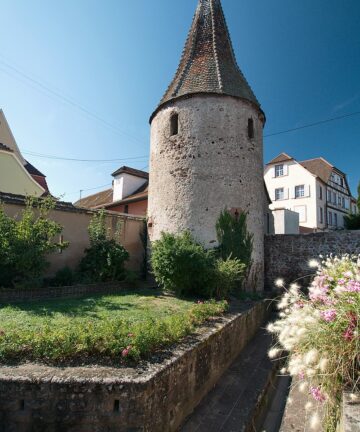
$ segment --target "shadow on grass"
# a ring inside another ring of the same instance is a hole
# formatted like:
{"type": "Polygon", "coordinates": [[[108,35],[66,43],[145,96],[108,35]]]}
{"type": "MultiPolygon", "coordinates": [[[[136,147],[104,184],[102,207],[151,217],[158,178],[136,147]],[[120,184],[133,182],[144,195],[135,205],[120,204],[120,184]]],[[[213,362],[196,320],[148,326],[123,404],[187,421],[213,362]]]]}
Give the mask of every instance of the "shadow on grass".
{"type": "MultiPolygon", "coordinates": [[[[147,288],[145,289],[127,290],[122,292],[98,294],[75,299],[57,299],[37,301],[12,305],[11,306],[18,310],[26,312],[31,315],[36,316],[44,316],[51,317],[58,313],[67,316],[85,317],[90,316],[93,318],[104,318],[100,315],[105,312],[118,312],[132,309],[141,311],[141,304],[136,300],[133,302],[125,298],[130,296],[135,297],[154,297],[158,299],[168,298],[170,296],[161,289],[151,289],[147,288]]],[[[2,305],[3,307],[9,305],[2,305]]]]}

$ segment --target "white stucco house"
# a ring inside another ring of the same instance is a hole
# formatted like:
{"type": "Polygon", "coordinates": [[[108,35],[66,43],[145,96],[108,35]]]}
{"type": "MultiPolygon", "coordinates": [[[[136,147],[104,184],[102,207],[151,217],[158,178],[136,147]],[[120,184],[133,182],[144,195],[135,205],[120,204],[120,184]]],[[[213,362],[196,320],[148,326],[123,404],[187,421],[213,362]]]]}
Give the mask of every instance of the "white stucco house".
{"type": "Polygon", "coordinates": [[[340,229],[344,228],[344,216],[350,213],[356,213],[356,206],[349,187],[346,174],[321,157],[299,162],[284,152],[266,164],[264,175],[265,182],[272,201],[272,209],[287,209],[299,213],[300,232],[311,232],[340,229]]]}
{"type": "Polygon", "coordinates": [[[18,146],[2,110],[0,108],[0,192],[24,196],[28,195],[39,197],[49,193],[45,175],[38,170],[23,157],[18,146]]]}

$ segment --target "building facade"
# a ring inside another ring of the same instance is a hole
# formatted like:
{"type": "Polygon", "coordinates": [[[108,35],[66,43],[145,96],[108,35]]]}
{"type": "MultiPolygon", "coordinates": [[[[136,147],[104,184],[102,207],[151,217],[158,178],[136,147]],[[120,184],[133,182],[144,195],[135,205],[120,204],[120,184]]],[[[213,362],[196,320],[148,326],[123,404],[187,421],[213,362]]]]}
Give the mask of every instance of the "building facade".
{"type": "Polygon", "coordinates": [[[284,152],[266,165],[264,177],[272,202],[272,208],[276,209],[283,208],[298,212],[301,232],[309,232],[340,229],[344,229],[344,216],[352,212],[356,212],[356,207],[348,183],[346,174],[322,158],[317,158],[299,162],[284,152]]]}
{"type": "Polygon", "coordinates": [[[124,166],[116,170],[112,175],[113,177],[112,188],[91,195],[78,200],[75,204],[76,206],[89,209],[105,209],[116,212],[138,216],[146,216],[147,211],[148,193],[148,182],[149,174],[144,171],[124,166]]]}
{"type": "Polygon", "coordinates": [[[255,96],[237,64],[220,0],[200,0],[195,15],[176,74],[159,105],[151,116],[151,142],[148,215],[148,229],[151,242],[160,238],[162,232],[179,233],[188,229],[196,240],[209,249],[217,245],[215,224],[223,208],[248,212],[248,229],[254,236],[253,265],[248,287],[263,290],[264,232],[265,195],[262,175],[263,169],[263,129],[265,117],[255,96]]]}
{"type": "Polygon", "coordinates": [[[2,110],[0,108],[0,192],[16,194],[20,195],[40,197],[49,193],[45,175],[38,170],[23,157],[13,135],[8,123],[2,110]]]}

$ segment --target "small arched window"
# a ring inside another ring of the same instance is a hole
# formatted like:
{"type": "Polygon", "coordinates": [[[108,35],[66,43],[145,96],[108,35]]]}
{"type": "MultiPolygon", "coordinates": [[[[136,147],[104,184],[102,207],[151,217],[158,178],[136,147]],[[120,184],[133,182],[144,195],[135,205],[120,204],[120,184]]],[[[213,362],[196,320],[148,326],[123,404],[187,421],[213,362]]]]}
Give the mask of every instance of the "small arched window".
{"type": "Polygon", "coordinates": [[[249,139],[253,139],[254,137],[254,121],[251,117],[249,120],[248,118],[248,135],[249,139]]]}
{"type": "Polygon", "coordinates": [[[176,113],[175,113],[171,115],[170,120],[170,135],[173,136],[177,135],[179,131],[179,115],[176,113]]]}

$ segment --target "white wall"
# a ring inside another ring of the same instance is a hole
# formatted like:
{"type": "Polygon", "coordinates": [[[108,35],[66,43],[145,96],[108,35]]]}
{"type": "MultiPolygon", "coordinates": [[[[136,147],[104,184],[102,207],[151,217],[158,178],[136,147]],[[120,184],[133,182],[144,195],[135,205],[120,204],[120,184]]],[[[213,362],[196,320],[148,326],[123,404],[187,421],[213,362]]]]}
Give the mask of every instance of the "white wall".
{"type": "Polygon", "coordinates": [[[113,201],[118,201],[123,199],[132,194],[137,190],[143,185],[145,184],[147,180],[136,176],[125,173],[122,173],[114,178],[114,182],[113,189],[114,187],[113,201]]]}
{"type": "Polygon", "coordinates": [[[3,151],[0,150],[0,191],[20,195],[30,195],[38,197],[42,195],[45,191],[29,174],[14,153],[3,151]]]}
{"type": "Polygon", "coordinates": [[[317,181],[315,176],[310,173],[303,167],[295,161],[288,161],[279,164],[284,164],[284,175],[280,177],[275,177],[275,165],[266,166],[264,177],[272,202],[272,209],[276,209],[283,208],[297,212],[300,216],[300,225],[309,228],[316,229],[318,217],[317,210],[317,181]],[[301,198],[295,198],[295,187],[300,185],[305,185],[305,196],[301,198]],[[284,188],[284,199],[276,201],[275,190],[279,188],[284,188]]]}
{"type": "Polygon", "coordinates": [[[299,214],[293,211],[285,209],[279,209],[281,208],[273,210],[275,234],[299,234],[299,214]]]}

